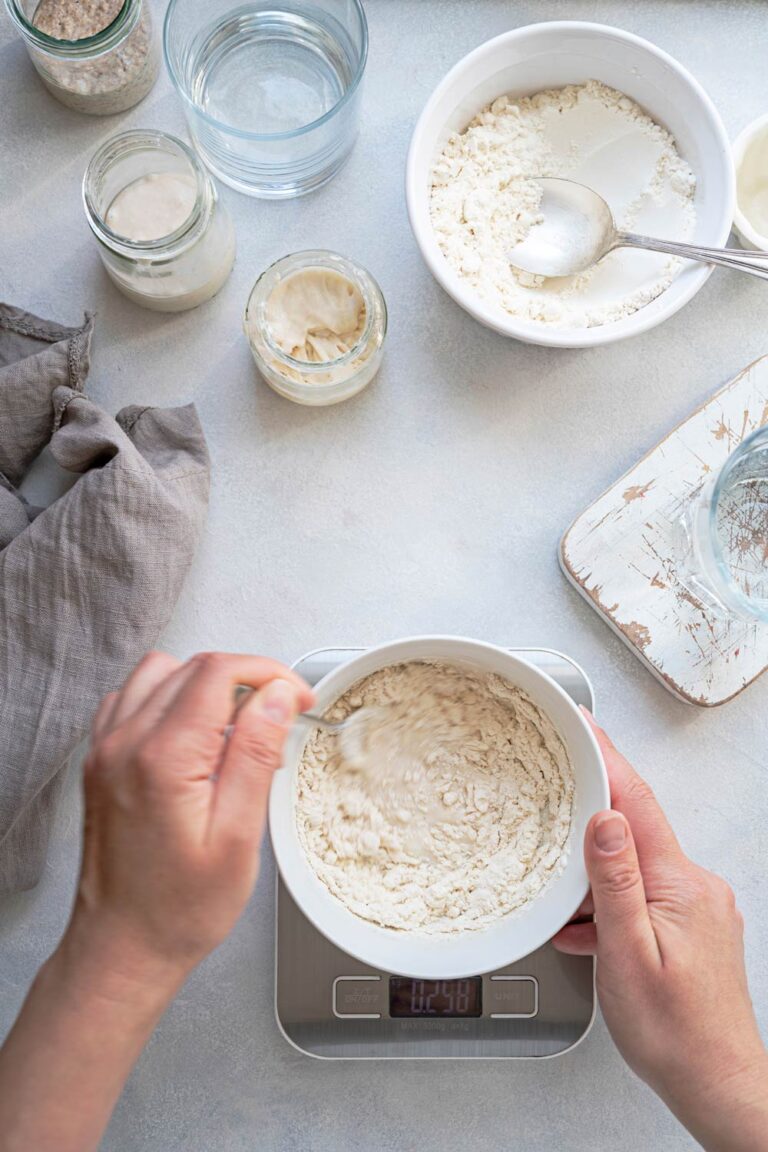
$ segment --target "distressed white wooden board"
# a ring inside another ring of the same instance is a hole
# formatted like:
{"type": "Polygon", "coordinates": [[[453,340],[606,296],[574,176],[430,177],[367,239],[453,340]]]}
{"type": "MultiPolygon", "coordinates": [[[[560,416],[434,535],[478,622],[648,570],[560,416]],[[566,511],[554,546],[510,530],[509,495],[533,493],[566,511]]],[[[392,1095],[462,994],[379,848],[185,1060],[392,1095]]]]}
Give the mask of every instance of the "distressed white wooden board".
{"type": "Polygon", "coordinates": [[[752,363],[679,426],[577,518],[561,540],[560,561],[566,576],[666,687],[682,699],[701,706],[716,706],[734,697],[768,667],[768,625],[758,622],[748,623],[712,613],[683,582],[677,568],[680,563],[678,525],[684,507],[745,436],[768,421],[768,355],[752,363]]]}

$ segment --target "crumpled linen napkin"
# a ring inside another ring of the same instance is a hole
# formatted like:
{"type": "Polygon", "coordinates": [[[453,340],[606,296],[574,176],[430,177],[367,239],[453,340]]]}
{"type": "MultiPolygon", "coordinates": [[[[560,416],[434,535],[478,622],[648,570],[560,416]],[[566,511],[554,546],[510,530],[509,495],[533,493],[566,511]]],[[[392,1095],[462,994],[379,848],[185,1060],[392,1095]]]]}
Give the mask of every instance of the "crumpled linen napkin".
{"type": "Polygon", "coordinates": [[[89,317],[81,328],[65,328],[0,303],[0,896],[35,886],[44,867],[50,823],[66,759],[88,729],[97,704],[106,693],[119,687],[136,661],[156,643],[173,610],[203,528],[209,492],[209,461],[205,440],[194,406],[171,409],[126,407],[113,420],[82,393],[88,370],[93,322],[89,317]],[[80,475],[73,487],[46,509],[32,509],[16,490],[26,471],[47,443],[58,465],[80,475]]]}

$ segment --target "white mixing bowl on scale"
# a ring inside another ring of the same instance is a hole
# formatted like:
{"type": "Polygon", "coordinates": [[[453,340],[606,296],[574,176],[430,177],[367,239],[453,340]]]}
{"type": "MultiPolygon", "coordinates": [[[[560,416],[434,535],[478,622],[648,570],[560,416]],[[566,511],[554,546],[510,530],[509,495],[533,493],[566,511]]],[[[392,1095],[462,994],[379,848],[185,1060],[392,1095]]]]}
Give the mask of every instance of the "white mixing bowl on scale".
{"type": "Polygon", "coordinates": [[[284,755],[284,765],[274,778],[270,801],[270,833],[280,873],[292,897],[309,921],[338,948],[375,969],[419,979],[450,979],[474,976],[512,964],[545,944],[572,916],[589,890],[582,849],[586,825],[594,812],[610,807],[609,788],[603,760],[592,731],[573,701],[550,677],[521,658],[493,645],[456,637],[430,636],[406,639],[371,648],[323,678],[316,687],[318,713],[322,713],[358,681],[387,666],[410,661],[439,661],[501,676],[527,693],[552,721],[569,754],[574,774],[575,786],[571,830],[561,869],[534,901],[483,929],[447,935],[397,931],[380,927],[355,915],[322,884],[311,866],[299,837],[296,818],[298,768],[309,731],[300,724],[289,735],[284,755]]]}

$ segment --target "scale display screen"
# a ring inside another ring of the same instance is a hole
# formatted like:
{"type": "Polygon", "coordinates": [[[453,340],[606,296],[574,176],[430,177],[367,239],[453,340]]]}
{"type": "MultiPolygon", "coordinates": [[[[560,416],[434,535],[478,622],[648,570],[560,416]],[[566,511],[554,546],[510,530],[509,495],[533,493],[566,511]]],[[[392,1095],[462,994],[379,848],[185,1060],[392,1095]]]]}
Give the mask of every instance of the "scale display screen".
{"type": "Polygon", "coordinates": [[[420,980],[402,977],[390,977],[389,987],[390,997],[390,1016],[394,1018],[437,1017],[479,1017],[482,1012],[482,978],[478,977],[456,980],[420,980]]]}

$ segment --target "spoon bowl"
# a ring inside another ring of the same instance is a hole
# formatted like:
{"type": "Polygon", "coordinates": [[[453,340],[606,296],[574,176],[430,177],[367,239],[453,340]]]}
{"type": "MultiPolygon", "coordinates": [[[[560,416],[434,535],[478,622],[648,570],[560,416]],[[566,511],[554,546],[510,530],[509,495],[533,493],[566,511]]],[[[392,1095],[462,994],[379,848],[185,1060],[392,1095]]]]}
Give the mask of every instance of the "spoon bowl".
{"type": "Polygon", "coordinates": [[[381,707],[365,706],[352,712],[342,721],[331,721],[313,713],[302,713],[297,716],[297,722],[307,724],[312,727],[317,727],[339,736],[342,754],[349,763],[356,763],[364,758],[364,749],[373,729],[386,723],[386,709],[381,707]]]}
{"type": "MultiPolygon", "coordinates": [[[[368,706],[359,708],[340,721],[333,721],[313,712],[302,712],[295,717],[295,724],[319,728],[339,737],[342,753],[347,761],[354,762],[363,756],[363,751],[372,731],[386,723],[386,708],[368,706]]],[[[254,693],[254,689],[241,685],[235,689],[235,716],[254,693]]],[[[230,724],[225,731],[227,735],[231,734],[234,724],[230,724]]]]}
{"type": "Polygon", "coordinates": [[[573,275],[590,267],[612,248],[616,231],[611,211],[605,200],[590,188],[570,180],[557,178],[542,178],[536,181],[541,186],[540,220],[532,226],[526,238],[509,251],[509,259],[513,266],[528,273],[549,278],[573,275]]]}

